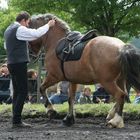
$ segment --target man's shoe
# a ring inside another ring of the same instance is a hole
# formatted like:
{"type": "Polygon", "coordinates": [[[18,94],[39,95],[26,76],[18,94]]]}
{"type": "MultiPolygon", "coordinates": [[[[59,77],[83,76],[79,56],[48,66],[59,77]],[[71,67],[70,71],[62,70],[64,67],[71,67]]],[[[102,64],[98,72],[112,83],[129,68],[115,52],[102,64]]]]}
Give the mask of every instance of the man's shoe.
{"type": "Polygon", "coordinates": [[[12,128],[31,128],[33,126],[24,122],[20,122],[22,123],[16,123],[12,125],[12,128]]]}

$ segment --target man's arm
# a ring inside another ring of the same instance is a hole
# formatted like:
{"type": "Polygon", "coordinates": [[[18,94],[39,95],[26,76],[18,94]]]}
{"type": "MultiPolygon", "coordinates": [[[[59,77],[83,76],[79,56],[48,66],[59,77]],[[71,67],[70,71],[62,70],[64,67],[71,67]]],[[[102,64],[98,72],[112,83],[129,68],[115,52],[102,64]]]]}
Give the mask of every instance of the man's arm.
{"type": "Polygon", "coordinates": [[[50,20],[48,23],[43,26],[39,27],[38,29],[34,29],[28,28],[24,26],[20,26],[17,30],[16,37],[17,35],[17,39],[27,41],[31,41],[35,40],[43,35],[48,31],[51,26],[54,26],[55,22],[55,20],[50,20]]]}

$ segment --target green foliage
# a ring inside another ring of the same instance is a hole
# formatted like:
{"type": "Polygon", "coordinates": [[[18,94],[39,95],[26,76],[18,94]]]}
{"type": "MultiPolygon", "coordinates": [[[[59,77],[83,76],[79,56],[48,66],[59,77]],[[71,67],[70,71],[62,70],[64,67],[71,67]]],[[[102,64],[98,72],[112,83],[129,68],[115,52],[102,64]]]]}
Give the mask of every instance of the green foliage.
{"type": "Polygon", "coordinates": [[[105,0],[87,0],[89,1],[81,0],[53,0],[55,1],[49,0],[31,0],[33,1],[27,0],[11,0],[11,4],[10,5],[16,9],[21,10],[25,10],[25,9],[32,14],[39,13],[46,13],[50,12],[55,14],[59,16],[64,20],[69,23],[73,30],[78,30],[84,32],[91,29],[96,28],[101,34],[106,35],[121,37],[122,38],[127,39],[131,36],[135,36],[139,33],[140,27],[140,10],[139,5],[140,7],[140,2],[136,0],[105,0]],[[127,34],[130,36],[124,36],[120,35],[123,33],[123,34],[127,34]]]}
{"type": "Polygon", "coordinates": [[[4,47],[4,36],[3,38],[4,34],[5,29],[6,31],[7,26],[10,26],[8,25],[12,23],[11,22],[15,21],[15,13],[16,15],[15,11],[14,11],[10,9],[8,10],[0,11],[0,18],[1,16],[0,25],[0,54],[2,55],[6,53],[4,47]]]}
{"type": "Polygon", "coordinates": [[[70,4],[69,4],[67,0],[63,0],[63,2],[60,0],[55,1],[49,0],[45,1],[47,0],[31,0],[33,1],[28,0],[24,1],[26,0],[11,0],[10,4],[10,8],[11,7],[15,9],[17,10],[15,11],[24,11],[26,8],[26,12],[27,10],[31,15],[35,14],[39,14],[42,13],[42,14],[46,13],[50,13],[54,14],[68,23],[72,30],[77,30],[83,32],[83,30],[86,28],[81,27],[78,22],[76,22],[73,20],[72,19],[73,14],[72,9],[73,9],[70,4]]]}
{"type": "Polygon", "coordinates": [[[25,10],[30,13],[32,14],[41,13],[45,13],[46,11],[46,6],[48,2],[44,0],[31,0],[33,1],[29,0],[24,1],[26,0],[11,0],[9,6],[14,8],[15,10],[20,11],[25,11],[25,10]]]}
{"type": "Polygon", "coordinates": [[[87,0],[89,1],[81,0],[31,0],[10,0],[9,3],[9,9],[7,10],[0,10],[0,18],[1,16],[0,25],[0,54],[5,54],[5,50],[3,48],[3,34],[6,28],[11,22],[15,20],[16,13],[20,11],[24,10],[28,11],[31,15],[35,14],[44,13],[50,13],[54,14],[62,19],[68,23],[71,28],[71,30],[75,30],[80,31],[83,33],[88,31],[89,30],[94,28],[98,30],[100,34],[104,35],[115,36],[120,38],[126,41],[132,36],[136,36],[139,34],[140,28],[140,7],[139,9],[140,4],[139,0],[105,0],[87,0]]]}
{"type": "Polygon", "coordinates": [[[10,2],[10,6],[14,8],[15,9],[21,10],[25,10],[32,14],[44,13],[53,12],[58,13],[62,13],[59,11],[64,11],[69,13],[70,11],[68,10],[72,8],[69,7],[71,7],[67,0],[62,0],[64,1],[58,0],[53,0],[55,1],[49,0],[25,0],[27,1],[23,0],[11,0],[10,2]]]}
{"type": "Polygon", "coordinates": [[[77,1],[73,1],[73,5],[75,8],[75,12],[74,16],[75,20],[80,21],[82,25],[87,27],[87,30],[94,28],[96,28],[101,34],[113,36],[119,36],[119,33],[122,32],[126,34],[127,32],[130,36],[134,35],[137,35],[140,28],[139,23],[140,25],[140,7],[139,9],[140,4],[138,1],[134,0],[127,0],[129,1],[123,0],[103,0],[105,1],[99,0],[91,0],[87,1],[81,0],[75,0],[77,1]]]}

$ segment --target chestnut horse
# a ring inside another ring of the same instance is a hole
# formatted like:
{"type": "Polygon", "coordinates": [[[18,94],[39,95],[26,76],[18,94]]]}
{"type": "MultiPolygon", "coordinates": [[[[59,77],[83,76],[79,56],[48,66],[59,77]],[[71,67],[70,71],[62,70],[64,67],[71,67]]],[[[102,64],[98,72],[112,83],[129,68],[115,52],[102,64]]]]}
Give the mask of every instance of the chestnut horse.
{"type": "Polygon", "coordinates": [[[49,112],[53,114],[55,111],[52,105],[48,99],[45,93],[46,88],[51,86],[60,81],[70,81],[69,94],[68,102],[69,108],[67,116],[63,119],[63,123],[68,126],[70,126],[75,123],[74,112],[74,108],[73,110],[74,105],[75,93],[77,84],[90,84],[101,83],[104,88],[109,93],[115,98],[116,102],[112,109],[109,112],[107,116],[107,124],[111,127],[115,127],[120,128],[124,127],[124,124],[122,116],[124,101],[125,96],[127,96],[126,85],[126,80],[129,80],[129,83],[138,89],[140,89],[140,80],[139,82],[140,74],[139,76],[140,68],[140,55],[137,50],[133,46],[125,44],[124,42],[117,38],[106,36],[98,36],[91,39],[87,42],[84,49],[80,59],[75,61],[63,61],[58,58],[56,54],[56,49],[60,40],[66,37],[71,32],[69,26],[63,21],[57,17],[51,14],[47,14],[43,15],[33,16],[30,23],[30,28],[37,28],[47,23],[51,19],[55,19],[56,23],[54,27],[51,27],[47,33],[43,36],[35,41],[29,42],[29,46],[35,54],[38,54],[42,47],[45,51],[45,66],[47,71],[47,75],[42,84],[40,88],[41,93],[45,100],[45,106],[49,112]]]}

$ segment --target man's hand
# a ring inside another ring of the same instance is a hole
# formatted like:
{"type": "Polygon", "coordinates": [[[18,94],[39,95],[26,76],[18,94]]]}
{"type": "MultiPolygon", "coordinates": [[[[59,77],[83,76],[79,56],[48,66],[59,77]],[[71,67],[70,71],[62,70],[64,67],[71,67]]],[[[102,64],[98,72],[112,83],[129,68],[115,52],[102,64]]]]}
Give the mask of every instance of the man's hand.
{"type": "Polygon", "coordinates": [[[55,20],[53,19],[48,22],[49,27],[51,27],[55,25],[55,20]]]}

